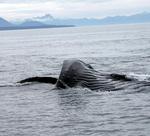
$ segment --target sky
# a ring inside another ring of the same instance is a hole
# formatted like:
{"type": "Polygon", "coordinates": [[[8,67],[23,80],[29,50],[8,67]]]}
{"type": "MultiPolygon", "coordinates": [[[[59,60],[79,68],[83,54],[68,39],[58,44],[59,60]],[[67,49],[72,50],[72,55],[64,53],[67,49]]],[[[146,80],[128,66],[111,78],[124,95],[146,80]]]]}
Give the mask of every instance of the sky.
{"type": "Polygon", "coordinates": [[[150,12],[150,0],[0,0],[0,17],[3,17],[8,20],[16,20],[30,18],[37,16],[41,16],[45,14],[51,14],[53,17],[58,18],[102,18],[108,16],[125,15],[129,15],[138,13],[143,12],[150,12]]]}

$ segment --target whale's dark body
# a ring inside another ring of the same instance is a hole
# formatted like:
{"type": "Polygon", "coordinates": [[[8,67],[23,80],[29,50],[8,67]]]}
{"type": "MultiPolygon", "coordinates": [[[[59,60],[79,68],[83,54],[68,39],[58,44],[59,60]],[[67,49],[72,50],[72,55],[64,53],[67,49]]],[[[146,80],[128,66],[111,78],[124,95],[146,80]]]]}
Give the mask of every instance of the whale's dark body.
{"type": "Polygon", "coordinates": [[[24,80],[20,81],[20,83],[31,82],[38,82],[55,84],[57,88],[63,88],[63,89],[71,87],[79,86],[91,89],[92,90],[97,90],[110,91],[114,91],[120,89],[123,84],[126,82],[136,81],[134,79],[128,78],[127,79],[126,75],[114,74],[104,74],[97,71],[93,69],[91,65],[87,64],[80,60],[65,60],[62,67],[61,72],[58,79],[57,78],[49,77],[34,77],[28,78],[24,80]]]}

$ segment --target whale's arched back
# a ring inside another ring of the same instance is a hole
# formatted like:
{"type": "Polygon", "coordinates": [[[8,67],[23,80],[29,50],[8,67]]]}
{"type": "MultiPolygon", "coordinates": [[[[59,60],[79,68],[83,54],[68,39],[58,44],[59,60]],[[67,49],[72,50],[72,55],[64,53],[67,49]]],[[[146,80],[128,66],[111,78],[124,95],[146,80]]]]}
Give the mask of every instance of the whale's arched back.
{"type": "Polygon", "coordinates": [[[93,69],[91,65],[87,64],[80,60],[65,60],[63,64],[61,72],[58,80],[56,84],[56,85],[58,88],[62,88],[78,86],[86,87],[92,90],[96,90],[100,89],[107,90],[115,89],[114,86],[109,83],[107,79],[106,81],[106,76],[102,75],[93,69]]]}
{"type": "Polygon", "coordinates": [[[83,62],[79,60],[65,60],[63,63],[63,64],[58,80],[56,84],[57,87],[59,88],[63,88],[68,86],[69,87],[73,87],[77,85],[80,81],[78,79],[79,75],[83,73],[85,69],[92,69],[92,67],[90,65],[86,64],[83,62]]]}

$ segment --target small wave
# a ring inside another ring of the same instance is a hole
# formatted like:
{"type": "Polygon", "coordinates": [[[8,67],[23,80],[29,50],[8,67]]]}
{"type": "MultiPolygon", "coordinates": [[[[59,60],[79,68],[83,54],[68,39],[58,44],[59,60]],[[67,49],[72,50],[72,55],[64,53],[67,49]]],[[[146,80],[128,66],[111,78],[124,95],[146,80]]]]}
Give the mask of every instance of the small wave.
{"type": "Polygon", "coordinates": [[[145,81],[150,82],[150,75],[148,74],[138,74],[134,73],[131,73],[127,74],[127,77],[140,81],[145,81]]]}
{"type": "Polygon", "coordinates": [[[5,84],[0,84],[0,87],[16,87],[17,85],[13,83],[9,83],[5,84]]]}
{"type": "Polygon", "coordinates": [[[5,87],[17,87],[29,85],[32,83],[19,84],[21,83],[3,83],[5,84],[0,84],[0,88],[5,87]]]}

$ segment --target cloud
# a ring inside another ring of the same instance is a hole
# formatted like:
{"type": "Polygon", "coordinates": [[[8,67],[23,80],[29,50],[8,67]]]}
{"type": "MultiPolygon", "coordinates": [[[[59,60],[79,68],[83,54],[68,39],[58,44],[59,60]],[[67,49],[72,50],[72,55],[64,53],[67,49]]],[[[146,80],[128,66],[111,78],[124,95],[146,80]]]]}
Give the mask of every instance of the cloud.
{"type": "Polygon", "coordinates": [[[31,0],[0,0],[0,16],[4,17],[8,19],[28,18],[30,17],[42,15],[48,13],[52,14],[54,17],[65,18],[72,18],[89,17],[101,18],[107,16],[120,15],[124,15],[133,14],[139,12],[150,11],[150,7],[149,0],[81,0],[31,0]]]}
{"type": "Polygon", "coordinates": [[[24,1],[20,0],[0,0],[0,3],[10,3],[8,4],[13,3],[25,3],[32,2],[30,3],[35,2],[45,2],[49,0],[22,0],[24,1]]]}
{"type": "MultiPolygon", "coordinates": [[[[66,0],[22,0],[24,1],[20,0],[0,0],[0,3],[28,3],[28,2],[32,3],[45,2],[58,2],[62,3],[66,2],[70,2],[77,3],[82,1],[80,0],[68,0],[70,1],[66,0]]],[[[115,1],[113,0],[84,0],[81,2],[93,2],[91,3],[95,2],[99,2],[98,3],[102,2],[111,1],[115,1]]]]}

